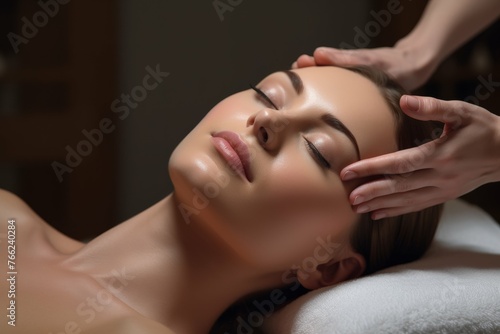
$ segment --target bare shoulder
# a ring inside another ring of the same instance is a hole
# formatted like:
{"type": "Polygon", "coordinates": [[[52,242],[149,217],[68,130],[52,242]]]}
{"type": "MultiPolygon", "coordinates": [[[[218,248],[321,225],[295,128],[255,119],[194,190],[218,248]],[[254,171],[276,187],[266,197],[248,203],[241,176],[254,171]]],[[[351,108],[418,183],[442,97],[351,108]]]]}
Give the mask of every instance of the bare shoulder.
{"type": "Polygon", "coordinates": [[[9,208],[14,210],[23,207],[27,207],[29,208],[25,202],[18,197],[18,196],[11,192],[0,188],[0,212],[3,212],[5,210],[9,209],[9,208]]]}
{"type": "Polygon", "coordinates": [[[171,330],[163,325],[150,319],[143,317],[132,316],[122,317],[123,318],[116,319],[104,325],[96,327],[85,332],[88,334],[100,334],[104,333],[111,334],[134,334],[138,333],[159,334],[177,334],[171,330]]]}
{"type": "Polygon", "coordinates": [[[59,251],[65,253],[74,251],[83,246],[84,244],[69,237],[60,232],[46,222],[31,209],[27,203],[18,196],[10,192],[0,188],[0,227],[7,223],[9,220],[14,219],[16,223],[18,232],[28,238],[34,235],[41,234],[59,251]]]}
{"type": "Polygon", "coordinates": [[[7,222],[7,220],[13,219],[16,220],[16,223],[20,223],[24,226],[25,225],[30,225],[30,230],[37,227],[33,223],[33,216],[37,216],[30,207],[23,200],[13,193],[0,188],[0,222],[2,225],[7,222]]]}

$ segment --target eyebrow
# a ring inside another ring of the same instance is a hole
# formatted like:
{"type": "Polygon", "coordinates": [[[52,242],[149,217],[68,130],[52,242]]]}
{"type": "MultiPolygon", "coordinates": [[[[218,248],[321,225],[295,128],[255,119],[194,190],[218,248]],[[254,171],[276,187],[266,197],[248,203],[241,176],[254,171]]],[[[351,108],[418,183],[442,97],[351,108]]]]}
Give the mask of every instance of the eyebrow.
{"type": "Polygon", "coordinates": [[[288,76],[291,82],[293,87],[298,95],[299,95],[302,93],[303,89],[303,83],[300,77],[294,72],[289,70],[285,70],[281,72],[285,73],[288,76]]]}
{"type": "MultiPolygon", "coordinates": [[[[321,116],[321,120],[327,125],[341,132],[348,137],[353,144],[355,148],[358,160],[360,160],[360,153],[359,146],[356,139],[350,130],[346,127],[344,123],[340,121],[337,117],[329,113],[326,113],[321,116]]],[[[303,89],[303,82],[298,74],[290,70],[281,71],[286,74],[290,80],[294,89],[299,96],[302,93],[303,89]]]]}
{"type": "Polygon", "coordinates": [[[342,122],[336,117],[329,113],[326,113],[321,116],[321,120],[326,124],[331,127],[341,132],[348,137],[353,144],[355,148],[358,160],[361,160],[359,146],[356,139],[350,130],[346,127],[344,123],[342,122]]]}

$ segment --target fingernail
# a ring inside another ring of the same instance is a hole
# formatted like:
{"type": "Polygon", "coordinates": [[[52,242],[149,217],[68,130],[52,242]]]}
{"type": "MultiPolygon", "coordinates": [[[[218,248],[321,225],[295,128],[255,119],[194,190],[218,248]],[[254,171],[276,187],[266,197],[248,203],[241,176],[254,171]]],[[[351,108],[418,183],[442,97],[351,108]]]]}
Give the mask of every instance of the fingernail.
{"type": "Polygon", "coordinates": [[[408,96],[407,94],[406,98],[406,102],[409,110],[414,112],[419,110],[419,99],[416,98],[412,96],[408,96]]]}
{"type": "Polygon", "coordinates": [[[372,218],[373,220],[377,220],[382,219],[387,217],[387,214],[383,212],[379,212],[374,214],[373,213],[372,218]]]}
{"type": "Polygon", "coordinates": [[[363,202],[364,202],[364,197],[363,197],[359,195],[357,196],[356,196],[354,200],[353,205],[357,205],[363,202]]]}
{"type": "Polygon", "coordinates": [[[357,213],[364,213],[368,211],[369,211],[370,207],[369,209],[369,206],[365,205],[364,206],[358,207],[356,210],[357,213]]]}
{"type": "Polygon", "coordinates": [[[342,177],[342,180],[345,181],[351,180],[357,177],[357,174],[354,172],[352,171],[348,171],[344,173],[342,177]]]}

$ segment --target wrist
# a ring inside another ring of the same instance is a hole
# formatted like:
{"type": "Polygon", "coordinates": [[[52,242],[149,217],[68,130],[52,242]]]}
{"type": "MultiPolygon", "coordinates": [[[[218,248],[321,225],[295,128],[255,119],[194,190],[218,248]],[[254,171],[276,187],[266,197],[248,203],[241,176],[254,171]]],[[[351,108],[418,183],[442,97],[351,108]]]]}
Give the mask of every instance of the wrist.
{"type": "Polygon", "coordinates": [[[412,69],[412,75],[422,79],[422,83],[430,77],[438,66],[441,60],[439,56],[438,49],[429,45],[428,41],[419,37],[414,34],[410,34],[399,40],[394,46],[394,48],[400,51],[408,61],[412,69]]]}

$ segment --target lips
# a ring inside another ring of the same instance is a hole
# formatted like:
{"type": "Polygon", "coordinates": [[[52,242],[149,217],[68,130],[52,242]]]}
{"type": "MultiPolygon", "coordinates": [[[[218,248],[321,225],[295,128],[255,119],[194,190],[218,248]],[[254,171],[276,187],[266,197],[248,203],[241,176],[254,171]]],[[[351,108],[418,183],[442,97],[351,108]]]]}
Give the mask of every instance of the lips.
{"type": "Polygon", "coordinates": [[[220,131],[222,132],[217,132],[212,135],[212,141],[216,149],[226,161],[231,169],[250,182],[252,182],[253,178],[250,167],[250,154],[247,146],[236,133],[229,131],[220,131]]]}

